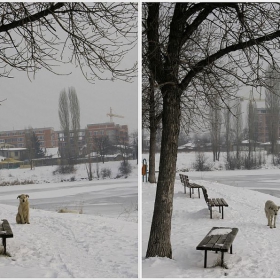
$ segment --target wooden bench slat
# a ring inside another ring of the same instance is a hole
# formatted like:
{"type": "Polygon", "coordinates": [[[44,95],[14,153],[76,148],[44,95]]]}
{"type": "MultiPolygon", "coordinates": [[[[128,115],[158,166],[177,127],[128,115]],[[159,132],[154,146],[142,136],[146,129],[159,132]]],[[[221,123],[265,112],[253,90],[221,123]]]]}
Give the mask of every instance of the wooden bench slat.
{"type": "Polygon", "coordinates": [[[232,255],[232,244],[237,234],[238,230],[238,228],[213,227],[203,240],[199,244],[196,249],[199,250],[204,250],[204,268],[208,267],[207,266],[207,251],[211,250],[216,252],[220,251],[221,253],[221,265],[223,268],[224,258],[224,252],[227,252],[230,248],[230,252],[232,255]],[[213,231],[217,229],[228,229],[232,230],[228,233],[221,234],[217,233],[214,235],[211,234],[212,230],[213,231]]]}
{"type": "Polygon", "coordinates": [[[216,198],[217,207],[218,206],[224,206],[224,205],[220,198],[216,198]]]}
{"type": "Polygon", "coordinates": [[[13,237],[13,233],[9,224],[7,220],[3,219],[2,222],[2,224],[0,228],[0,231],[4,231],[6,233],[0,232],[0,237],[4,236],[4,237],[8,238],[12,238],[13,237]]]}
{"type": "MultiPolygon", "coordinates": [[[[210,231],[205,237],[199,244],[196,249],[199,250],[204,250],[221,251],[225,251],[225,252],[229,250],[238,232],[238,228],[230,228],[232,231],[229,233],[225,234],[209,235],[213,230],[218,229],[222,229],[219,227],[213,227],[210,231]]],[[[226,228],[221,228],[224,229],[228,229],[226,228]]]]}
{"type": "Polygon", "coordinates": [[[228,207],[228,205],[226,201],[222,198],[221,199],[225,207],[228,207]]]}
{"type": "Polygon", "coordinates": [[[238,232],[238,228],[233,228],[231,233],[229,234],[228,234],[227,238],[224,243],[224,248],[225,248],[229,249],[235,238],[238,232]]]}
{"type": "Polygon", "coordinates": [[[195,193],[192,191],[195,189],[199,190],[198,191],[198,195],[200,199],[200,194],[199,189],[203,187],[197,184],[191,183],[190,184],[188,176],[183,174],[179,174],[180,180],[182,184],[184,187],[184,193],[186,193],[186,188],[187,186],[190,190],[190,198],[191,196],[191,192],[195,193]]]}
{"type": "Polygon", "coordinates": [[[197,247],[197,250],[211,250],[218,240],[219,238],[219,236],[206,236],[200,243],[197,247]]]}
{"type": "Polygon", "coordinates": [[[13,234],[10,226],[7,220],[6,219],[2,219],[2,222],[0,224],[0,236],[2,239],[2,244],[4,248],[4,254],[5,256],[7,252],[6,249],[6,239],[8,238],[12,238],[13,236],[13,234]]]}

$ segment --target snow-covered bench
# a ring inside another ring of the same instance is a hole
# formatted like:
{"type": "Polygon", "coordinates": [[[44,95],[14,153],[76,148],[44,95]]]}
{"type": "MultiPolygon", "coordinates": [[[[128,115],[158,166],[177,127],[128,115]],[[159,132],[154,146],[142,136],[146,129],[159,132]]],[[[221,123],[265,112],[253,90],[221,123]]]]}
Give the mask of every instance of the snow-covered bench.
{"type": "Polygon", "coordinates": [[[198,195],[200,199],[200,188],[202,188],[202,186],[192,183],[189,183],[189,181],[188,176],[183,174],[179,174],[180,179],[182,184],[184,187],[184,192],[186,195],[186,188],[187,186],[190,190],[190,199],[193,193],[194,195],[194,189],[197,189],[198,191],[198,195]]]}
{"type": "Polygon", "coordinates": [[[212,220],[212,207],[219,207],[219,213],[223,212],[222,213],[222,220],[224,217],[224,207],[228,207],[228,205],[226,201],[222,198],[208,198],[208,196],[206,188],[203,186],[201,186],[204,196],[206,202],[210,211],[210,217],[212,220]]]}
{"type": "Polygon", "coordinates": [[[230,254],[232,254],[232,244],[238,232],[238,228],[218,227],[213,227],[210,231],[205,237],[199,244],[196,248],[196,250],[203,250],[205,251],[204,260],[204,268],[208,267],[207,266],[207,251],[214,251],[217,253],[219,250],[221,253],[221,265],[223,268],[224,264],[224,252],[228,252],[229,248],[230,250],[230,254]]]}
{"type": "Polygon", "coordinates": [[[13,233],[9,224],[9,223],[5,218],[4,220],[3,218],[2,223],[0,223],[0,236],[2,239],[2,244],[4,247],[4,254],[6,254],[6,238],[13,238],[13,233]]]}

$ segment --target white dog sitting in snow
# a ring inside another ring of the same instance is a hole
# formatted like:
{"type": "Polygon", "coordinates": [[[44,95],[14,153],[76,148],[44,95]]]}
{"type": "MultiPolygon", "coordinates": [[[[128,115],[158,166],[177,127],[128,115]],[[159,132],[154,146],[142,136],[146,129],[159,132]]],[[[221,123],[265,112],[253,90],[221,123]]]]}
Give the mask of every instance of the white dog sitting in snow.
{"type": "Polygon", "coordinates": [[[276,219],[280,206],[277,206],[273,201],[269,200],[265,203],[265,210],[266,216],[268,220],[268,226],[270,226],[270,228],[276,228],[276,219]],[[274,224],[272,227],[273,221],[274,218],[274,224]]]}
{"type": "Polygon", "coordinates": [[[29,224],[29,200],[28,202],[29,195],[27,194],[22,194],[17,197],[20,201],[18,209],[18,212],[16,216],[16,222],[19,224],[25,224],[25,223],[29,224]]]}

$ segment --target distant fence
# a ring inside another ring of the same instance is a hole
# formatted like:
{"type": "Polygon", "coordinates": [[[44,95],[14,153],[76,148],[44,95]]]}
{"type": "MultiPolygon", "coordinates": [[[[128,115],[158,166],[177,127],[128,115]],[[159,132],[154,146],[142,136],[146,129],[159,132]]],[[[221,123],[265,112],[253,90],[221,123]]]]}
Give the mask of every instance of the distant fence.
{"type": "MultiPolygon", "coordinates": [[[[59,158],[43,158],[41,159],[34,159],[32,160],[33,166],[37,167],[44,166],[49,166],[60,165],[61,161],[61,159],[59,158]]],[[[79,164],[88,163],[89,159],[87,158],[78,158],[73,160],[73,164],[79,164]]],[[[104,162],[117,161],[123,160],[122,159],[122,157],[104,157],[104,162]]],[[[99,163],[103,162],[101,158],[92,157],[91,159],[90,159],[92,163],[96,163],[99,162],[99,163]]],[[[21,164],[16,167],[12,167],[15,168],[19,168],[17,167],[26,168],[30,168],[30,166],[29,162],[25,164],[21,164]]],[[[126,160],[128,159],[129,160],[134,159],[131,157],[127,157],[126,160]]]]}

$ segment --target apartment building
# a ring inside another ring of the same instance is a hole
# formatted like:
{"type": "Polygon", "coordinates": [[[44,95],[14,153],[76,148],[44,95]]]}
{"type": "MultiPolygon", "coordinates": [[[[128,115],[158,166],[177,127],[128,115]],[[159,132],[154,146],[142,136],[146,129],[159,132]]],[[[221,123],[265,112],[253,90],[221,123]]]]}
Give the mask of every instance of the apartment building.
{"type": "Polygon", "coordinates": [[[30,129],[16,130],[4,131],[0,132],[0,145],[3,147],[7,146],[11,146],[11,145],[16,148],[22,148],[26,146],[25,140],[26,142],[25,134],[29,133],[31,129],[33,131],[34,131],[40,142],[41,146],[41,148],[48,148],[57,147],[57,135],[52,127],[47,127],[49,128],[40,128],[30,129]]]}
{"type": "Polygon", "coordinates": [[[126,125],[122,125],[116,124],[113,122],[107,122],[109,123],[89,124],[87,125],[87,129],[91,137],[100,138],[103,136],[108,136],[109,140],[114,143],[117,141],[123,143],[127,143],[129,142],[128,131],[128,126],[126,125]]]}
{"type": "MultiPolygon", "coordinates": [[[[268,125],[270,120],[269,115],[266,108],[257,108],[257,126],[258,142],[264,143],[269,142],[269,137],[268,132],[269,134],[268,125]]],[[[277,132],[279,138],[280,132],[280,125],[278,125],[278,129],[277,132]]],[[[279,121],[278,122],[279,124],[279,121]]]]}
{"type": "MultiPolygon", "coordinates": [[[[86,141],[85,137],[88,131],[89,136],[93,139],[96,138],[100,138],[103,136],[108,136],[109,140],[113,143],[129,143],[128,130],[128,126],[116,124],[112,122],[108,123],[88,124],[86,129],[80,129],[78,137],[78,145],[80,149],[85,145],[86,141]]],[[[59,147],[61,150],[66,144],[65,137],[63,131],[55,131],[51,126],[46,128],[34,128],[30,130],[34,131],[40,142],[42,148],[48,148],[59,147]]],[[[23,129],[19,130],[4,131],[0,132],[0,147],[5,148],[22,148],[26,147],[26,139],[25,135],[31,131],[28,129],[23,129]]],[[[70,143],[72,143],[74,138],[74,134],[70,130],[70,143]]]]}
{"type": "MultiPolygon", "coordinates": [[[[67,141],[66,136],[65,136],[63,131],[56,131],[57,145],[57,146],[59,149],[60,155],[61,155],[65,154],[67,150],[67,146],[66,145],[67,141]]],[[[85,137],[86,131],[85,129],[80,129],[78,132],[78,138],[77,145],[80,152],[86,143],[85,137]]],[[[73,131],[70,131],[70,136],[69,134],[70,140],[70,145],[71,149],[73,152],[73,157],[75,153],[75,137],[73,131]]]]}

